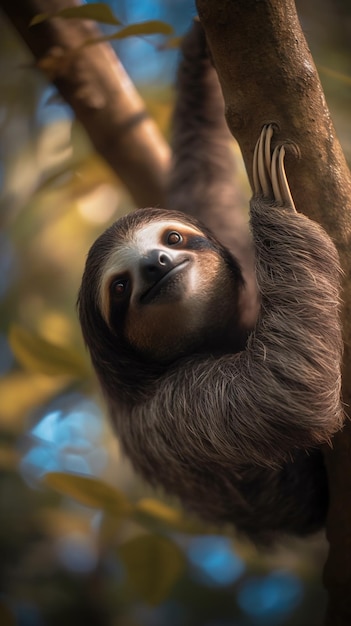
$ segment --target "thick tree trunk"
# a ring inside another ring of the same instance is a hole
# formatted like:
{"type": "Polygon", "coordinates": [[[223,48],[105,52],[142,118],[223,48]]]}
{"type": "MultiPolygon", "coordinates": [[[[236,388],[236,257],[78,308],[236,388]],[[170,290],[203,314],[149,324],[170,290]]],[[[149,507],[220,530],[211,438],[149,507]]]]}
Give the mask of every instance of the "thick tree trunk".
{"type": "Polygon", "coordinates": [[[54,18],[29,28],[30,20],[40,13],[53,13],[64,8],[81,4],[74,0],[1,0],[0,5],[32,52],[38,65],[56,86],[85,128],[94,146],[126,185],[139,206],[164,205],[165,180],[169,168],[170,152],[156,125],[148,116],[144,104],[108,43],[82,47],[83,42],[101,35],[94,23],[86,20],[67,20],[60,18],[54,18]]]}
{"type": "MultiPolygon", "coordinates": [[[[298,20],[293,0],[197,0],[199,15],[205,31],[224,94],[227,121],[233,134],[240,144],[249,176],[252,181],[252,158],[254,146],[263,124],[274,121],[279,128],[278,141],[293,143],[286,165],[288,177],[296,205],[299,210],[322,224],[333,238],[338,247],[345,274],[344,309],[345,351],[343,392],[346,406],[351,404],[351,358],[349,346],[351,342],[351,178],[346,162],[336,136],[315,67],[298,20]]],[[[330,544],[330,552],[325,571],[325,581],[329,594],[329,605],[326,623],[331,626],[349,626],[351,622],[351,434],[348,421],[343,431],[334,438],[333,449],[328,448],[325,455],[329,473],[331,497],[327,533],[330,544]]]]}

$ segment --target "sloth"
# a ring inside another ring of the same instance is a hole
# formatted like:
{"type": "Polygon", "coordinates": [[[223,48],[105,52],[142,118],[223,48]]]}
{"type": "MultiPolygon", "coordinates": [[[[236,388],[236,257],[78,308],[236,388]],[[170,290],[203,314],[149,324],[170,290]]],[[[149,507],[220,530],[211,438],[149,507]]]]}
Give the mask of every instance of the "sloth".
{"type": "MultiPolygon", "coordinates": [[[[215,524],[232,523],[256,542],[268,542],[285,533],[303,536],[323,527],[328,507],[327,478],[320,449],[342,425],[343,413],[340,398],[340,374],[342,346],[339,312],[340,271],[337,252],[329,236],[320,226],[296,211],[284,168],[285,147],[274,142],[274,125],[264,124],[253,155],[253,195],[250,205],[250,223],[255,255],[255,275],[260,305],[256,318],[248,325],[245,271],[235,254],[202,222],[191,216],[191,206],[184,212],[154,208],[139,209],[121,218],[100,236],[89,251],[77,304],[81,326],[116,432],[135,468],[151,485],[162,485],[168,493],[178,496],[186,508],[215,524]]],[[[195,24],[192,35],[193,65],[201,56],[202,80],[214,69],[204,62],[204,36],[195,24]]],[[[193,212],[198,217],[200,211],[198,202],[193,212]]]]}

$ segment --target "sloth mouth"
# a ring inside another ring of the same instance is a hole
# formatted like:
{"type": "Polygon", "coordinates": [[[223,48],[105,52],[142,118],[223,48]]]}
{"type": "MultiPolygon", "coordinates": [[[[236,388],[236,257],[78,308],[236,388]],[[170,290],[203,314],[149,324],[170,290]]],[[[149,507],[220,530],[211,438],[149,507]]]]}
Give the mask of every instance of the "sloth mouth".
{"type": "Polygon", "coordinates": [[[167,289],[169,281],[174,278],[177,274],[181,272],[189,262],[189,259],[185,259],[175,266],[174,266],[167,272],[149,288],[141,295],[140,300],[143,304],[147,304],[160,294],[162,290],[167,289]]]}

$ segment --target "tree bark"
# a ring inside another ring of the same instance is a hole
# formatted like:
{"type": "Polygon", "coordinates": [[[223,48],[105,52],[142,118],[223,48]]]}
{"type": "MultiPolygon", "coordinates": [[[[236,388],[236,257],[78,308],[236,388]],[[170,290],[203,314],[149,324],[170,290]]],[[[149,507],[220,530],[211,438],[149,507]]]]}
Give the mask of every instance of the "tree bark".
{"type": "MultiPolygon", "coordinates": [[[[223,90],[228,125],[240,145],[250,180],[252,181],[252,161],[254,146],[263,124],[274,122],[279,129],[276,141],[292,143],[286,159],[287,174],[297,209],[323,225],[337,245],[345,274],[344,309],[345,354],[343,380],[343,396],[347,407],[351,402],[351,357],[350,353],[351,333],[351,177],[334,129],[315,66],[300,26],[293,0],[197,0],[197,6],[223,90]]],[[[329,595],[329,603],[326,620],[327,626],[349,626],[351,621],[351,430],[348,420],[345,429],[333,439],[333,448],[328,448],[325,453],[330,482],[330,507],[327,528],[327,535],[330,547],[324,578],[329,595]]]]}
{"type": "Polygon", "coordinates": [[[64,99],[72,108],[77,118],[85,128],[95,148],[119,176],[131,193],[138,206],[164,205],[166,177],[169,168],[170,150],[155,124],[148,116],[144,104],[109,44],[105,43],[82,47],[87,40],[102,35],[93,22],[85,20],[54,18],[29,28],[30,20],[40,13],[53,13],[64,8],[81,4],[75,0],[1,0],[0,5],[34,55],[38,66],[56,86],[64,99]]]}

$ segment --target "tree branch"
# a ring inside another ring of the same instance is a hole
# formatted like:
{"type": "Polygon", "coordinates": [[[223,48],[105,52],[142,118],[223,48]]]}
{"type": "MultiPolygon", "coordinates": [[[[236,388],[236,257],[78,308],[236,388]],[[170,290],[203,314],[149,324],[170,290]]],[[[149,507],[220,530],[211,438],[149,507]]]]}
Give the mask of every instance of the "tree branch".
{"type": "Polygon", "coordinates": [[[102,35],[95,24],[86,20],[67,20],[60,18],[54,18],[29,28],[30,20],[40,13],[53,13],[66,7],[80,5],[76,0],[1,0],[0,5],[32,52],[40,68],[56,86],[64,99],[72,108],[77,118],[83,125],[95,148],[124,182],[139,206],[153,206],[164,203],[165,178],[169,168],[170,152],[156,125],[148,116],[144,104],[108,43],[82,47],[85,41],[102,35]]]}
{"type": "MultiPolygon", "coordinates": [[[[322,224],[333,238],[338,247],[345,274],[344,308],[345,350],[344,373],[344,400],[350,406],[351,398],[351,358],[349,346],[351,342],[351,177],[334,129],[315,67],[298,20],[293,0],[197,0],[197,6],[223,90],[228,124],[240,145],[250,179],[252,181],[252,158],[254,146],[263,124],[274,121],[279,127],[277,142],[291,142],[298,147],[299,158],[296,158],[296,148],[292,147],[287,156],[286,169],[297,209],[322,224]]],[[[327,533],[330,544],[330,552],[325,571],[325,583],[329,591],[328,626],[348,626],[351,622],[351,557],[349,547],[351,543],[351,434],[348,422],[343,432],[334,437],[333,448],[325,451],[330,481],[330,506],[327,533]]]]}

